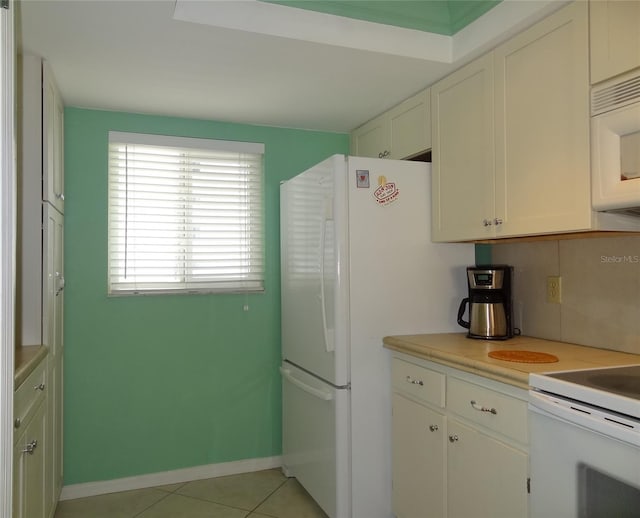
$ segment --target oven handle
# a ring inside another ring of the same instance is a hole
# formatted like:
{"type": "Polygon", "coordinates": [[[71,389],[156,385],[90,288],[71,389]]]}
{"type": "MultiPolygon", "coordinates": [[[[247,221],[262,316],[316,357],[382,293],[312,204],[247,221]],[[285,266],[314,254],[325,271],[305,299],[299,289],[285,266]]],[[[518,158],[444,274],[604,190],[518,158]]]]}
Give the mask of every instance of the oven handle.
{"type": "Polygon", "coordinates": [[[631,421],[578,403],[574,401],[569,401],[561,398],[531,390],[529,394],[529,411],[546,416],[603,436],[616,439],[640,447],[640,421],[631,421]]]}

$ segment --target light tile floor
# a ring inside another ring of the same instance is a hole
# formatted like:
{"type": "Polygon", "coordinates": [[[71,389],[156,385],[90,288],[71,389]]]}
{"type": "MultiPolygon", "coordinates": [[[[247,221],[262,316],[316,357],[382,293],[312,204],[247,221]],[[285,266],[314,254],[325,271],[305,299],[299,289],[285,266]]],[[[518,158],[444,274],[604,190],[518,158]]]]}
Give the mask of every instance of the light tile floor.
{"type": "Polygon", "coordinates": [[[287,478],[277,469],[201,480],[165,486],[115,493],[59,502],[54,518],[323,518],[328,517],[296,480],[287,478]]]}

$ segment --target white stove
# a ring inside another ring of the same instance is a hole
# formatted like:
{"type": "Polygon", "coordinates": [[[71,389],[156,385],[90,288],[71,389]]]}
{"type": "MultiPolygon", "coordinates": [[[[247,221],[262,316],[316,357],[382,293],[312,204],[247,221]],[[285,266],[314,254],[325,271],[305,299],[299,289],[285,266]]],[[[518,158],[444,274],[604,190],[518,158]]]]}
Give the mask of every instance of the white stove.
{"type": "Polygon", "coordinates": [[[614,516],[618,518],[637,517],[640,506],[640,365],[633,365],[530,375],[529,408],[531,493],[531,517],[564,518],[614,516]]]}

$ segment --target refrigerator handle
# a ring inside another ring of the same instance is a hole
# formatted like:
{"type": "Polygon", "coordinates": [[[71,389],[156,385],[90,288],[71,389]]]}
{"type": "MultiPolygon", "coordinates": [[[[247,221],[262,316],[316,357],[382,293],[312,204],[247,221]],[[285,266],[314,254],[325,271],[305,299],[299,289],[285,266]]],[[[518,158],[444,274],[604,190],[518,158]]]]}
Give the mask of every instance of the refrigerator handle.
{"type": "Polygon", "coordinates": [[[335,350],[334,342],[329,334],[329,331],[327,325],[326,302],[325,293],[325,258],[326,236],[326,226],[332,220],[326,217],[325,217],[322,222],[320,241],[320,298],[322,315],[323,335],[326,351],[331,352],[335,350]]]}
{"type": "Polygon", "coordinates": [[[333,399],[333,394],[310,386],[298,379],[292,375],[290,370],[285,368],[281,366],[280,371],[283,377],[294,385],[306,392],[316,397],[325,401],[329,401],[333,399]]]}

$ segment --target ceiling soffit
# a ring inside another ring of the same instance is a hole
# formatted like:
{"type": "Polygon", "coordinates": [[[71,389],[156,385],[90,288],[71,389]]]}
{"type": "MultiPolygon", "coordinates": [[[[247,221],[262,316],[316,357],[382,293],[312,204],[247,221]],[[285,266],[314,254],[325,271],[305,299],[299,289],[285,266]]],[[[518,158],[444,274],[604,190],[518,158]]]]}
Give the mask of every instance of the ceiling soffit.
{"type": "Polygon", "coordinates": [[[302,9],[371,22],[451,36],[499,4],[502,0],[367,0],[260,0],[264,2],[302,9]]]}

